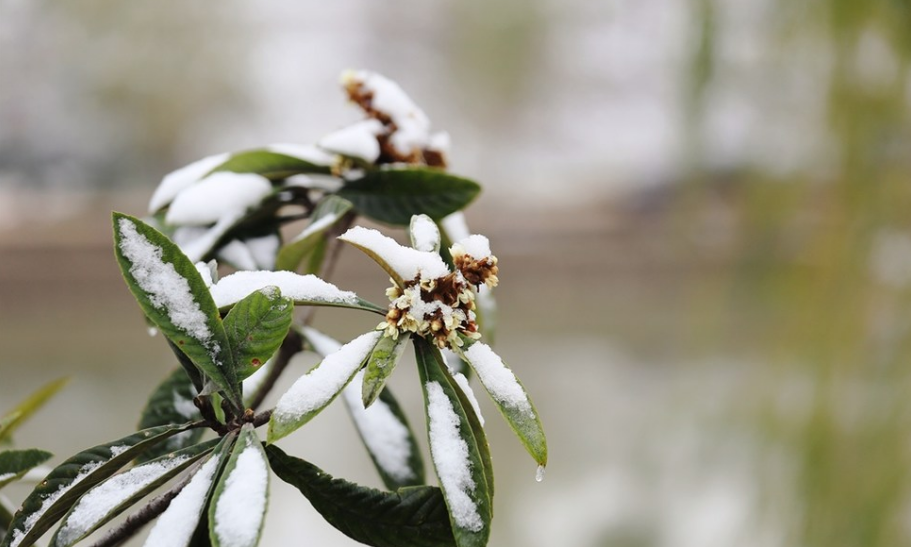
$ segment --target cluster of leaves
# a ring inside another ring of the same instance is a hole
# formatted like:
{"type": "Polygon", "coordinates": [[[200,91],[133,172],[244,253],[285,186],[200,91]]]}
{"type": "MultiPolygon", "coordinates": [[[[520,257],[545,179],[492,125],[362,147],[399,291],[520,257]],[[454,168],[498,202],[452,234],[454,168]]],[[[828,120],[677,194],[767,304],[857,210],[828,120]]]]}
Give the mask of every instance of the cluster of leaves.
{"type": "MultiPolygon", "coordinates": [[[[367,253],[390,275],[400,290],[414,273],[401,257],[432,258],[453,268],[448,245],[461,237],[444,219],[460,212],[480,192],[477,184],[421,162],[423,157],[440,158],[428,148],[410,164],[383,165],[383,156],[369,159],[338,151],[323,156],[275,147],[210,158],[166,178],[153,200],[148,220],[114,213],[115,253],[128,286],[151,324],[164,335],[179,364],[152,392],[135,434],[77,453],[51,471],[12,518],[1,547],[28,547],[59,523],[50,545],[64,547],[78,543],[169,482],[174,483],[166,492],[150,501],[95,545],[117,545],[160,514],[147,546],[256,546],[267,506],[269,470],[299,490],[328,522],[353,539],[374,546],[482,546],[488,544],[493,506],[493,470],[484,425],[467,377],[474,369],[490,396],[542,470],[547,461],[546,443],[538,415],[518,380],[486,344],[461,334],[447,355],[431,337],[413,331],[394,338],[376,329],[342,345],[311,327],[313,306],[334,306],[386,316],[388,310],[318,278],[344,238],[336,238],[362,216],[392,226],[408,227],[414,248],[402,247],[377,233],[371,241],[347,241],[367,253]],[[365,487],[329,475],[307,461],[287,454],[272,444],[310,421],[341,393],[387,491],[365,487]],[[421,452],[412,429],[386,382],[410,341],[413,345],[424,394],[431,454],[441,487],[427,485],[421,452]],[[296,382],[273,410],[256,411],[293,355],[310,349],[323,357],[322,362],[296,382]],[[215,206],[202,215],[172,215],[182,192],[194,192],[205,185],[243,196],[219,209],[217,194],[210,196],[215,206]],[[281,226],[306,217],[310,223],[297,237],[284,239],[281,226]],[[215,257],[240,271],[219,279],[215,257]],[[254,177],[210,184],[226,171],[254,177]],[[305,322],[294,322],[294,308],[312,308],[305,322]],[[417,225],[434,227],[433,240],[415,230],[417,225]],[[268,424],[266,443],[261,441],[255,429],[268,424]]],[[[391,151],[389,131],[396,131],[395,117],[385,115],[361,92],[362,107],[387,129],[375,138],[391,151]]]]}

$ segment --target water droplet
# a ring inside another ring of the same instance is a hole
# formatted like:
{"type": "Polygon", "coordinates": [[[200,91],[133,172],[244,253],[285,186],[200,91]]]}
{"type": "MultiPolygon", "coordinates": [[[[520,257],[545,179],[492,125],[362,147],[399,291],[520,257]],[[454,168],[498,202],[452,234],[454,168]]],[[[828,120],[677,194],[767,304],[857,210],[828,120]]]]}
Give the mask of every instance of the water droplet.
{"type": "Polygon", "coordinates": [[[149,326],[148,331],[149,336],[154,337],[158,334],[159,330],[155,327],[150,327],[149,326]]]}
{"type": "Polygon", "coordinates": [[[545,474],[545,468],[542,464],[537,467],[535,478],[536,482],[541,482],[544,480],[545,474]]]}

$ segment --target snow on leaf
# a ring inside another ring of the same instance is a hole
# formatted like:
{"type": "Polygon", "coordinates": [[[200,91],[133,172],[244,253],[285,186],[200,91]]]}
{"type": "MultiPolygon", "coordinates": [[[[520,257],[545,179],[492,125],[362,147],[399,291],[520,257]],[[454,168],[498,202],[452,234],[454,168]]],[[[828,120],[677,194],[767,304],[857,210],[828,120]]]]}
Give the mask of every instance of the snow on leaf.
{"type": "Polygon", "coordinates": [[[145,542],[145,547],[174,547],[188,544],[195,530],[221,458],[216,454],[204,464],[172,502],[158,520],[145,542]]]}
{"type": "Polygon", "coordinates": [[[178,194],[171,204],[165,217],[167,223],[177,225],[203,225],[214,224],[227,215],[235,215],[238,211],[243,212],[256,205],[271,192],[272,188],[268,180],[262,176],[250,173],[216,172],[197,183],[190,186],[178,194]]]}
{"type": "Polygon", "coordinates": [[[330,166],[334,163],[335,158],[332,154],[328,154],[324,151],[317,147],[312,145],[304,145],[289,143],[274,143],[264,148],[268,151],[300,159],[321,166],[330,166]]]}
{"type": "Polygon", "coordinates": [[[246,424],[235,446],[234,451],[216,492],[210,511],[210,531],[214,547],[252,547],[257,544],[265,515],[268,498],[269,475],[266,456],[251,424],[246,424]]]}
{"type": "Polygon", "coordinates": [[[451,402],[437,381],[428,381],[425,386],[428,400],[429,432],[431,454],[454,521],[459,527],[476,532],[483,528],[484,523],[472,498],[477,486],[472,478],[470,461],[467,443],[460,437],[460,421],[451,402]]]}
{"type": "Polygon", "coordinates": [[[412,453],[411,435],[407,425],[401,422],[388,405],[381,400],[375,401],[369,408],[365,409],[362,400],[360,388],[364,372],[360,371],[342,393],[353,420],[366,446],[375,459],[377,466],[397,482],[403,483],[415,478],[415,473],[410,464],[412,453]]]}
{"type": "Polygon", "coordinates": [[[229,159],[230,153],[223,153],[206,157],[174,171],[165,176],[151,198],[149,205],[149,212],[154,213],[171,202],[179,193],[193,184],[217,167],[229,159]]]}
{"type": "Polygon", "coordinates": [[[378,263],[401,285],[403,281],[415,279],[419,275],[426,279],[430,279],[442,277],[450,273],[448,268],[441,258],[437,253],[425,252],[400,245],[393,239],[382,234],[377,230],[356,226],[338,238],[357,247],[366,253],[378,263]]]}
{"type": "Polygon", "coordinates": [[[512,371],[504,365],[499,356],[487,345],[477,341],[463,353],[467,359],[477,373],[478,377],[495,401],[533,416],[533,411],[527,395],[512,371]]]}
{"type": "Polygon", "coordinates": [[[438,252],[440,247],[441,238],[441,234],[437,225],[429,216],[423,215],[413,215],[410,225],[409,231],[412,245],[416,250],[426,252],[438,252]]]}
{"type": "Polygon", "coordinates": [[[340,290],[335,286],[313,275],[301,275],[286,271],[240,271],[222,278],[210,290],[217,307],[221,308],[233,305],[253,292],[268,286],[278,287],[282,295],[299,302],[309,302],[344,305],[357,305],[360,301],[354,293],[340,290]]]}
{"type": "Polygon", "coordinates": [[[373,331],[361,335],[324,358],[321,363],[305,375],[299,378],[287,392],[280,397],[269,424],[269,443],[287,435],[307,422],[332,401],[335,397],[349,382],[373,349],[383,333],[373,331]]]}
{"type": "Polygon", "coordinates": [[[329,134],[319,140],[318,145],[328,151],[350,157],[360,158],[370,163],[375,162],[380,154],[380,148],[377,136],[384,131],[383,124],[377,120],[369,119],[358,122],[329,134]]]}

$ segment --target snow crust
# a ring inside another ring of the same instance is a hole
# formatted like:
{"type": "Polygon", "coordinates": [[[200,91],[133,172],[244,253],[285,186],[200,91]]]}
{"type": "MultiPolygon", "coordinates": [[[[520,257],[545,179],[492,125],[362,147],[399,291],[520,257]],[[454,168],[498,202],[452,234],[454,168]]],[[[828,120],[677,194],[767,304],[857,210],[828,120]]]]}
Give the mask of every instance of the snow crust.
{"type": "Polygon", "coordinates": [[[276,143],[265,147],[268,151],[300,159],[321,166],[331,166],[334,162],[336,158],[332,155],[327,153],[316,146],[287,143],[276,143]]]}
{"type": "Polygon", "coordinates": [[[401,422],[386,403],[378,398],[368,409],[364,408],[361,394],[364,372],[360,370],[342,393],[355,424],[365,444],[375,459],[378,466],[388,475],[398,481],[403,481],[415,478],[415,474],[409,464],[409,459],[412,455],[409,431],[405,424],[401,422]]]}
{"type": "Polygon", "coordinates": [[[174,547],[188,544],[196,528],[220,460],[219,455],[213,455],[199,470],[190,481],[173,500],[166,510],[159,519],[144,543],[144,547],[174,547]]]}
{"type": "Polygon", "coordinates": [[[474,234],[459,240],[455,243],[454,248],[457,246],[462,248],[466,254],[476,259],[480,259],[492,256],[489,241],[486,236],[474,234]]]}
{"type": "Polygon", "coordinates": [[[224,163],[230,158],[230,153],[222,153],[203,158],[172,172],[165,176],[153,194],[149,204],[149,212],[154,213],[172,201],[179,193],[199,180],[215,168],[224,163]]]}
{"type": "Polygon", "coordinates": [[[446,264],[437,253],[425,252],[399,245],[395,240],[382,234],[377,230],[356,226],[339,236],[339,239],[372,252],[385,262],[395,273],[405,280],[410,280],[419,276],[424,279],[433,279],[442,277],[450,273],[446,264]]]}
{"type": "Polygon", "coordinates": [[[208,228],[197,226],[181,226],[174,231],[172,239],[192,262],[200,261],[215,245],[220,238],[231,229],[234,224],[243,217],[245,211],[234,211],[220,218],[216,224],[208,228]]]}
{"type": "Polygon", "coordinates": [[[151,302],[155,307],[164,310],[173,324],[206,346],[209,342],[212,336],[207,323],[207,317],[193,297],[188,281],[178,273],[172,264],[163,261],[161,248],[155,245],[137,231],[135,224],[127,218],[120,218],[119,225],[121,233],[120,250],[131,263],[130,272],[142,290],[148,294],[151,302]]]}
{"type": "Polygon", "coordinates": [[[349,291],[342,291],[335,286],[311,274],[302,275],[286,271],[240,271],[221,278],[211,289],[212,297],[219,308],[234,304],[255,291],[262,289],[268,286],[275,286],[280,289],[283,296],[299,301],[308,301],[332,303],[357,304],[357,295],[349,291]]]}
{"type": "Polygon", "coordinates": [[[438,382],[428,381],[425,387],[428,399],[429,433],[431,453],[439,479],[443,487],[449,509],[455,523],[461,528],[476,532],[483,528],[483,521],[471,496],[477,487],[472,477],[467,443],[460,436],[460,422],[451,402],[438,382]]]}
{"type": "Polygon", "coordinates": [[[511,370],[507,368],[498,355],[487,345],[477,341],[468,350],[464,352],[467,359],[477,373],[480,380],[492,397],[498,402],[504,405],[518,410],[534,418],[534,413],[524,390],[511,370]]]}
{"type": "Polygon", "coordinates": [[[237,458],[235,466],[226,479],[223,491],[219,497],[215,510],[214,530],[221,547],[251,547],[256,545],[266,509],[268,490],[268,470],[261,449],[251,442],[243,450],[237,458]]]}
{"type": "Polygon", "coordinates": [[[105,516],[126,500],[170,471],[187,461],[187,455],[143,464],[111,478],[84,494],[67,517],[57,534],[58,542],[68,544],[89,532],[96,525],[103,520],[105,516]]]}
{"type": "Polygon", "coordinates": [[[258,270],[259,268],[249,248],[241,241],[236,239],[220,248],[217,255],[220,262],[226,262],[241,270],[258,270]]]}
{"type": "Polygon", "coordinates": [[[377,138],[384,130],[382,123],[374,119],[369,119],[358,122],[329,134],[319,140],[318,145],[325,150],[346,156],[360,158],[370,163],[374,163],[380,154],[380,147],[377,138]]]}
{"type": "Polygon", "coordinates": [[[206,287],[210,287],[213,283],[213,268],[207,263],[199,261],[195,263],[195,267],[202,279],[206,287]]]}
{"type": "MultiPolygon", "coordinates": [[[[34,526],[53,504],[63,496],[67,492],[83,480],[94,471],[110,460],[88,463],[82,466],[77,474],[69,484],[60,486],[56,491],[43,498],[39,509],[27,517],[21,529],[12,530],[12,536],[10,547],[17,547],[34,526]]],[[[112,452],[112,457],[116,456],[112,452]]]]}
{"type": "Polygon", "coordinates": [[[227,215],[234,215],[256,205],[271,192],[272,187],[268,179],[256,174],[248,173],[217,172],[186,188],[175,196],[164,219],[167,223],[177,225],[206,225],[215,223],[227,215]]]}
{"type": "Polygon", "coordinates": [[[439,247],[441,237],[439,229],[435,222],[425,215],[417,215],[412,218],[410,229],[415,250],[425,252],[434,252],[439,247]]]}
{"type": "Polygon", "coordinates": [[[328,404],[344,387],[370,353],[383,333],[376,331],[371,331],[360,336],[325,357],[320,364],[296,381],[292,386],[279,400],[275,408],[274,417],[280,422],[291,422],[328,404]]]}

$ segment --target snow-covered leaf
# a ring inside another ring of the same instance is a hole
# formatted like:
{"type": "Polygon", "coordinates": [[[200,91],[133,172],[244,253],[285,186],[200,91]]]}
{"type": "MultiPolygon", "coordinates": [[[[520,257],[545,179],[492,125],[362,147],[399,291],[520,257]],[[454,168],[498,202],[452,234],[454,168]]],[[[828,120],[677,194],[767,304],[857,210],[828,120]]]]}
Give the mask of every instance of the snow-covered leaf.
{"type": "MultiPolygon", "coordinates": [[[[341,392],[350,415],[385,485],[391,490],[406,486],[420,485],[424,483],[424,465],[415,437],[401,408],[389,389],[382,390],[378,401],[366,410],[361,398],[361,387],[363,383],[364,370],[363,368],[341,392]]],[[[305,327],[302,333],[313,348],[315,352],[323,356],[332,354],[342,346],[336,340],[310,327],[305,327]]]]}
{"type": "Polygon", "coordinates": [[[241,216],[248,210],[254,207],[272,193],[272,187],[268,179],[257,174],[247,173],[217,172],[189,187],[177,195],[172,202],[165,216],[165,222],[172,225],[189,226],[204,226],[216,223],[228,216],[236,217],[241,216]]]}
{"type": "Polygon", "coordinates": [[[360,298],[353,292],[340,290],[336,286],[313,275],[302,275],[287,271],[241,271],[226,276],[211,287],[211,294],[216,305],[224,311],[252,293],[270,286],[278,287],[282,295],[292,299],[296,305],[330,306],[357,309],[385,314],[385,310],[360,298]]]}
{"type": "MultiPolygon", "coordinates": [[[[192,401],[197,396],[197,391],[183,369],[175,369],[165,380],[160,383],[152,393],[142,412],[139,427],[145,429],[163,425],[182,424],[187,422],[201,420],[202,416],[192,401]]],[[[166,441],[148,450],[137,459],[142,462],[154,459],[167,453],[187,447],[197,443],[205,430],[201,428],[195,428],[183,432],[171,437],[166,441]]]]}
{"type": "Polygon", "coordinates": [[[267,506],[269,481],[268,462],[262,446],[251,424],[245,424],[242,429],[212,497],[208,515],[211,542],[213,547],[254,547],[258,543],[267,506]]]}
{"type": "Polygon", "coordinates": [[[137,219],[116,212],[113,217],[116,255],[126,282],[141,308],[165,336],[190,358],[194,364],[225,392],[237,407],[241,406],[240,389],[234,377],[234,368],[226,335],[216,306],[205,283],[194,265],[175,244],[158,231],[137,219]]]}
{"type": "Polygon", "coordinates": [[[34,544],[76,501],[86,491],[112,475],[144,451],[185,430],[184,426],[164,426],[143,430],[118,440],[91,448],[74,455],[52,470],[23,502],[1,547],[27,547],[34,544]]]}
{"type": "Polygon", "coordinates": [[[314,507],[330,524],[349,537],[359,542],[376,547],[447,547],[456,545],[442,494],[439,488],[428,486],[403,487],[394,492],[385,492],[333,477],[306,461],[288,455],[275,446],[268,446],[267,451],[272,469],[282,480],[298,488],[314,507]]]}
{"type": "Polygon", "coordinates": [[[435,221],[425,214],[420,214],[412,216],[409,227],[409,234],[412,247],[420,251],[437,253],[439,252],[441,241],[441,232],[435,221]]]}
{"type": "Polygon", "coordinates": [[[443,277],[449,273],[449,268],[437,253],[421,251],[400,245],[393,239],[373,229],[355,226],[337,238],[350,244],[364,252],[387,272],[395,283],[401,287],[405,281],[409,281],[419,276],[428,279],[443,277]]]}
{"type": "Polygon", "coordinates": [[[394,338],[385,336],[379,341],[368,359],[363,379],[361,396],[364,407],[370,407],[383,390],[385,384],[405,350],[410,339],[410,335],[406,333],[394,338]]]}
{"type": "MultiPolygon", "coordinates": [[[[326,232],[351,209],[352,205],[349,201],[334,195],[329,195],[320,202],[313,211],[310,224],[296,237],[281,248],[276,261],[276,270],[297,271],[302,260],[313,253],[325,239],[326,232]]],[[[316,273],[312,268],[308,268],[309,273],[316,273]]]]}
{"type": "Polygon", "coordinates": [[[383,169],[368,171],[363,177],[347,182],[338,195],[352,202],[358,212],[375,220],[397,226],[408,226],[413,215],[424,214],[434,219],[440,219],[467,206],[480,192],[480,185],[470,180],[455,176],[433,168],[418,168],[410,167],[383,169]]]}
{"type": "Polygon", "coordinates": [[[241,173],[255,173],[274,181],[282,179],[298,174],[331,174],[331,168],[327,165],[321,165],[290,154],[266,149],[256,149],[233,154],[229,159],[212,169],[217,172],[226,171],[241,173]]]}
{"type": "Polygon", "coordinates": [[[537,412],[526,391],[514,373],[505,365],[501,359],[488,345],[464,338],[465,345],[460,351],[465,359],[471,366],[501,412],[524,445],[526,449],[539,465],[543,467],[547,465],[547,447],[546,438],[537,412]]]}
{"type": "Polygon", "coordinates": [[[214,440],[192,446],[131,468],[110,478],[89,490],[79,498],[64,518],[60,527],[54,535],[50,543],[51,547],[68,547],[77,543],[163,484],[187,468],[200,458],[211,451],[220,440],[214,440]]]}
{"type": "Polygon", "coordinates": [[[227,153],[221,153],[203,158],[172,172],[165,176],[153,194],[149,206],[149,213],[154,214],[167,205],[181,192],[208,174],[214,169],[225,162],[231,156],[227,153]]]}
{"type": "Polygon", "coordinates": [[[28,449],[24,450],[12,450],[0,452],[0,488],[11,482],[15,481],[31,469],[43,463],[53,456],[51,453],[42,450],[34,449],[28,449]]]}
{"type": "Polygon", "coordinates": [[[215,481],[220,471],[228,461],[228,456],[236,438],[233,433],[224,437],[208,459],[196,472],[190,481],[170,503],[167,510],[160,516],[146,540],[144,547],[187,547],[198,527],[200,519],[209,500],[214,492],[215,481]]]}
{"type": "Polygon", "coordinates": [[[224,320],[224,324],[236,369],[237,380],[243,380],[257,371],[277,350],[286,336],[291,325],[293,314],[293,301],[289,298],[283,297],[277,287],[269,286],[253,292],[235,304],[224,320]]]}
{"type": "Polygon", "coordinates": [[[415,338],[414,343],[420,377],[422,382],[427,414],[428,433],[432,458],[446,501],[456,542],[459,547],[485,547],[489,538],[492,513],[492,502],[487,465],[480,449],[487,439],[478,439],[470,419],[474,414],[470,407],[466,409],[460,396],[460,391],[449,375],[438,349],[422,338],[415,338]]]}
{"type": "Polygon", "coordinates": [[[295,382],[290,389],[281,396],[270,419],[267,442],[271,443],[291,433],[306,423],[326,407],[351,380],[375,346],[382,334],[377,331],[371,331],[356,338],[325,358],[314,368],[295,382]]]}
{"type": "MultiPolygon", "coordinates": [[[[20,424],[40,408],[69,381],[66,377],[48,383],[41,387],[35,391],[0,418],[0,442],[6,440],[20,424]]],[[[3,381],[11,381],[8,378],[3,381]]],[[[1,380],[4,375],[0,375],[1,380]]]]}
{"type": "Polygon", "coordinates": [[[318,146],[330,152],[353,158],[359,159],[369,164],[374,163],[380,155],[380,146],[377,138],[384,130],[383,124],[375,119],[360,120],[353,124],[328,134],[319,140],[318,146]]]}
{"type": "Polygon", "coordinates": [[[424,464],[414,435],[406,418],[397,401],[388,387],[381,392],[378,399],[366,410],[361,399],[359,376],[364,372],[360,372],[342,393],[350,415],[369,454],[386,487],[392,490],[408,486],[424,485],[424,464]]]}

